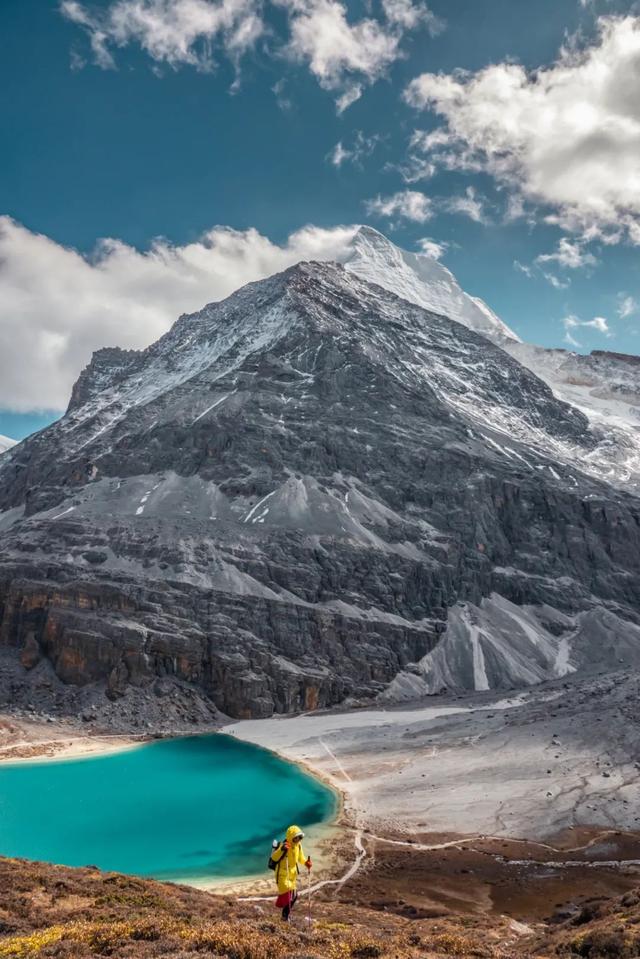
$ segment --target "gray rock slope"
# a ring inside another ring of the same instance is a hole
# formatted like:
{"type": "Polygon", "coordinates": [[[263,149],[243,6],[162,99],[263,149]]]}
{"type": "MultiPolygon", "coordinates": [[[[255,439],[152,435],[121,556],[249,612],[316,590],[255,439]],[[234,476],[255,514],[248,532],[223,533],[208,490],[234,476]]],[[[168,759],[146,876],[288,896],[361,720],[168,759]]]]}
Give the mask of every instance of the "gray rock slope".
{"type": "MultiPolygon", "coordinates": [[[[165,677],[194,685],[231,716],[261,716],[376,696],[402,671],[424,661],[446,629],[449,608],[499,594],[507,603],[557,609],[555,634],[574,629],[575,618],[597,609],[621,625],[640,622],[640,501],[579,469],[596,442],[585,415],[555,397],[548,386],[501,348],[460,324],[425,310],[332,264],[310,263],[248,286],[195,314],[181,317],[169,333],[143,352],[99,351],[76,383],[68,412],[60,421],[4,454],[0,462],[0,642],[20,656],[25,682],[44,660],[65,684],[103,684],[111,699],[165,677]]],[[[465,685],[465,675],[492,675],[492,686],[511,682],[511,672],[461,670],[448,681],[465,685]]]]}
{"type": "Polygon", "coordinates": [[[555,395],[581,410],[588,418],[597,443],[584,462],[584,468],[618,486],[640,494],[640,357],[606,351],[594,351],[587,355],[560,350],[546,349],[529,344],[505,340],[503,345],[515,358],[531,369],[551,387],[555,395]]]}
{"type": "Polygon", "coordinates": [[[521,342],[515,333],[480,299],[464,292],[455,277],[442,263],[423,253],[414,253],[400,249],[386,237],[369,227],[363,226],[354,235],[342,257],[346,269],[366,280],[375,282],[411,302],[457,321],[495,342],[547,383],[558,398],[573,405],[588,417],[594,442],[588,454],[578,448],[572,452],[584,471],[639,494],[640,490],[640,357],[604,351],[594,351],[588,355],[556,349],[549,349],[521,342]]]}

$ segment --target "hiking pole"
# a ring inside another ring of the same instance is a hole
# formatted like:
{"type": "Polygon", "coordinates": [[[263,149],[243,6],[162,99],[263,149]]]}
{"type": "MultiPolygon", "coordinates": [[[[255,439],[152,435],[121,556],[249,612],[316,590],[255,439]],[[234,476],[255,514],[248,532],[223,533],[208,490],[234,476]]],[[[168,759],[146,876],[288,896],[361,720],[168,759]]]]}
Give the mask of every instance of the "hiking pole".
{"type": "Polygon", "coordinates": [[[311,869],[307,869],[308,881],[308,886],[307,890],[308,898],[308,928],[311,932],[311,869]]]}

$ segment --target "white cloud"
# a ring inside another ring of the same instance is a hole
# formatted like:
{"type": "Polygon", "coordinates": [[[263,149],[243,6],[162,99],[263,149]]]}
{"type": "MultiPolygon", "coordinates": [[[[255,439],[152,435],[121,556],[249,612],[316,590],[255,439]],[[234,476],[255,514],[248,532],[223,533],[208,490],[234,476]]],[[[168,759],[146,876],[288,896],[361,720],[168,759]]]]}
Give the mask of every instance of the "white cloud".
{"type": "Polygon", "coordinates": [[[513,260],[513,265],[514,269],[522,273],[530,279],[536,279],[541,277],[553,287],[558,290],[567,289],[570,285],[570,281],[566,280],[562,280],[554,274],[538,269],[530,265],[524,264],[517,260],[513,260]]]}
{"type": "Polygon", "coordinates": [[[264,31],[260,0],[116,0],[103,9],[93,9],[75,0],[62,0],[60,7],[62,14],[85,29],[89,35],[96,62],[104,68],[115,67],[115,62],[110,47],[123,47],[130,43],[138,43],[154,62],[176,67],[187,64],[202,69],[210,69],[213,64],[213,48],[216,43],[220,45],[233,62],[237,63],[240,57],[253,46],[264,31]]]}
{"type": "Polygon", "coordinates": [[[590,327],[610,337],[611,333],[608,325],[608,321],[602,317],[595,317],[593,320],[584,322],[581,326],[590,327]]]}
{"type": "Polygon", "coordinates": [[[399,191],[389,196],[381,196],[364,202],[368,213],[391,218],[395,216],[417,222],[425,222],[441,212],[466,216],[478,223],[488,223],[489,219],[486,213],[483,199],[477,195],[475,189],[470,186],[462,196],[441,196],[430,198],[420,191],[410,190],[399,191]]]}
{"type": "Polygon", "coordinates": [[[468,187],[464,195],[460,196],[453,196],[441,199],[440,205],[446,212],[463,215],[478,223],[486,223],[488,220],[482,199],[478,197],[473,187],[468,187]]]}
{"type": "Polygon", "coordinates": [[[603,317],[595,317],[589,321],[582,321],[574,315],[569,315],[562,320],[565,331],[565,342],[574,347],[580,347],[581,343],[575,338],[572,331],[576,331],[580,328],[590,328],[609,337],[613,334],[609,328],[608,321],[603,317]]]}
{"type": "Polygon", "coordinates": [[[306,63],[323,88],[334,91],[343,91],[338,107],[341,112],[361,95],[363,83],[350,80],[354,75],[370,83],[382,76],[388,67],[401,56],[399,45],[403,30],[395,25],[387,26],[372,18],[365,18],[353,24],[348,22],[346,6],[336,0],[283,0],[290,12],[290,31],[289,52],[298,61],[306,63]]]}
{"type": "Polygon", "coordinates": [[[507,223],[511,223],[524,218],[527,216],[524,199],[521,195],[515,194],[511,194],[507,200],[507,205],[504,214],[504,221],[507,223]]]}
{"type": "Polygon", "coordinates": [[[282,78],[273,85],[271,89],[275,96],[279,108],[285,112],[291,110],[293,105],[291,98],[286,93],[286,78],[282,78]]]}
{"type": "Polygon", "coordinates": [[[617,313],[620,318],[625,319],[637,313],[640,308],[639,304],[632,296],[621,293],[618,296],[618,304],[617,313]]]}
{"type": "Polygon", "coordinates": [[[571,315],[564,318],[563,323],[565,330],[565,334],[564,339],[569,345],[577,347],[581,345],[574,337],[570,331],[580,325],[576,317],[571,315]]]}
{"type": "MultiPolygon", "coordinates": [[[[204,71],[214,67],[214,51],[221,48],[237,69],[241,59],[268,31],[263,14],[265,0],[113,0],[102,6],[77,0],[60,0],[60,10],[64,16],[82,28],[88,34],[96,63],[106,69],[116,67],[113,50],[136,42],[155,63],[175,67],[188,65],[204,71]]],[[[365,86],[374,82],[383,75],[391,64],[403,56],[400,43],[406,32],[424,27],[435,36],[444,26],[426,5],[406,0],[382,0],[384,20],[368,16],[350,23],[346,5],[340,0],[271,0],[272,4],[285,10],[289,33],[287,41],[273,44],[276,55],[284,49],[293,59],[306,64],[323,88],[335,93],[338,112],[342,112],[362,95],[365,86]]]]}
{"type": "Polygon", "coordinates": [[[424,134],[419,145],[432,161],[448,169],[485,170],[514,193],[549,209],[549,221],[589,239],[640,242],[640,98],[637,94],[640,65],[640,16],[600,17],[596,39],[582,46],[576,39],[561,50],[555,63],[532,72],[513,62],[493,64],[475,73],[423,74],[409,83],[404,98],[416,108],[426,108],[442,116],[445,124],[432,134],[424,134]]]}
{"type": "Polygon", "coordinates": [[[105,346],[143,348],[166,331],[180,313],[199,310],[205,303],[221,299],[249,281],[263,278],[304,259],[328,260],[343,254],[357,227],[318,228],[309,226],[291,235],[285,245],[279,247],[253,229],[242,232],[216,226],[196,242],[179,247],[160,240],[144,253],[116,240],[103,240],[90,258],[19,225],[7,217],[0,217],[0,407],[21,411],[66,408],[73,383],[95,349],[105,346]]]}
{"type": "Polygon", "coordinates": [[[563,236],[559,241],[556,250],[552,253],[541,254],[536,257],[532,266],[524,266],[516,261],[513,265],[531,278],[537,275],[545,279],[550,285],[559,290],[566,289],[570,286],[570,281],[565,275],[563,279],[543,268],[551,264],[556,264],[560,268],[566,270],[575,270],[596,265],[598,261],[584,246],[584,241],[574,240],[563,236]]]}
{"type": "Polygon", "coordinates": [[[326,157],[331,164],[339,168],[346,162],[350,162],[357,166],[361,165],[363,159],[371,155],[380,141],[380,136],[376,134],[369,137],[365,136],[362,131],[358,130],[355,134],[354,140],[351,146],[346,148],[340,140],[326,157]]]}
{"type": "Polygon", "coordinates": [[[522,273],[532,280],[533,277],[533,272],[530,266],[522,263],[517,259],[513,261],[513,266],[515,270],[522,273]]]}
{"type": "Polygon", "coordinates": [[[570,282],[567,280],[564,281],[555,275],[547,272],[543,272],[542,275],[547,282],[556,289],[565,289],[570,286],[570,282]]]}
{"type": "Polygon", "coordinates": [[[348,83],[344,90],[336,99],[336,112],[340,115],[361,97],[363,92],[363,86],[359,83],[348,83]]]}
{"type": "Polygon", "coordinates": [[[438,260],[442,258],[448,249],[449,244],[445,242],[437,241],[432,238],[426,237],[419,240],[418,243],[421,252],[432,258],[438,260]]]}
{"type": "Polygon", "coordinates": [[[344,148],[342,143],[340,140],[328,155],[329,162],[330,162],[339,169],[342,165],[342,164],[351,158],[352,154],[348,149],[344,148]]]}
{"type": "Polygon", "coordinates": [[[400,173],[404,182],[410,184],[432,178],[437,171],[435,164],[431,162],[426,158],[413,155],[410,155],[406,163],[391,167],[393,169],[397,169],[400,173]]]}
{"type": "Polygon", "coordinates": [[[556,262],[558,265],[567,269],[578,269],[587,266],[593,266],[598,262],[591,252],[585,251],[581,243],[577,241],[573,241],[566,237],[562,237],[559,242],[556,252],[549,254],[542,254],[536,257],[536,264],[556,262]]]}
{"type": "Polygon", "coordinates": [[[390,218],[397,217],[416,222],[424,223],[432,217],[432,203],[429,197],[418,191],[405,190],[386,197],[379,197],[366,201],[365,205],[368,213],[390,218]]]}
{"type": "Polygon", "coordinates": [[[435,37],[445,29],[445,24],[443,20],[435,15],[425,4],[415,4],[410,0],[382,0],[382,7],[388,22],[398,24],[407,29],[413,29],[422,23],[425,24],[430,34],[435,37]]]}

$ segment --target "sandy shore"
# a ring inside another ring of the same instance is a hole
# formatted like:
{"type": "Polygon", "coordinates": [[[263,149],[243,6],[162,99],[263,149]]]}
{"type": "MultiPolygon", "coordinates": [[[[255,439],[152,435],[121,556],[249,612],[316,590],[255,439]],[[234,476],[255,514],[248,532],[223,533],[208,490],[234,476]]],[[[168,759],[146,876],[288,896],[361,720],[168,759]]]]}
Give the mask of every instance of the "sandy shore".
{"type": "Polygon", "coordinates": [[[88,731],[79,724],[72,721],[56,720],[51,722],[0,714],[0,762],[27,762],[39,759],[68,759],[109,753],[137,747],[150,740],[148,735],[135,735],[111,734],[106,731],[88,731]]]}
{"type": "Polygon", "coordinates": [[[567,686],[561,682],[506,696],[487,693],[461,697],[440,697],[408,707],[315,714],[229,724],[223,731],[275,751],[328,780],[343,792],[345,804],[340,847],[351,850],[350,862],[334,861],[332,881],[315,885],[317,893],[414,917],[457,912],[507,914],[535,919],[566,910],[591,897],[609,896],[637,886],[640,876],[640,764],[636,765],[638,735],[636,679],[604,676],[567,686]]]}

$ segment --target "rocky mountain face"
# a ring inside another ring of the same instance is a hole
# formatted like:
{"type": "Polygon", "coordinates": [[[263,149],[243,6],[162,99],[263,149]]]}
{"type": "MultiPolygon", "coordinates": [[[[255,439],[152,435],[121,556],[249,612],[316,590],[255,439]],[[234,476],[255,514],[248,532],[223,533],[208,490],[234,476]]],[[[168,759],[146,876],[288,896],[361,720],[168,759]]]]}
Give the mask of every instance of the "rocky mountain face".
{"type": "Polygon", "coordinates": [[[582,468],[598,477],[638,493],[640,489],[640,357],[599,350],[585,355],[561,349],[548,349],[523,342],[483,301],[464,292],[451,272],[442,264],[428,255],[401,250],[371,227],[362,227],[353,237],[348,251],[340,256],[346,269],[369,281],[374,282],[409,301],[455,320],[495,342],[549,385],[557,397],[573,405],[587,416],[593,431],[594,444],[588,455],[582,457],[577,449],[572,455],[581,459],[582,468]]]}
{"type": "Polygon", "coordinates": [[[0,455],[15,445],[16,441],[7,437],[3,435],[0,435],[0,455]]]}
{"type": "Polygon", "coordinates": [[[377,697],[399,676],[432,677],[417,690],[431,692],[441,684],[488,688],[590,667],[570,638],[595,619],[620,636],[640,625],[640,502],[632,493],[604,482],[584,466],[597,454],[602,439],[585,414],[558,398],[540,378],[485,336],[358,276],[349,265],[309,263],[243,288],[225,300],[179,320],[164,337],[144,351],[100,350],[75,386],[64,418],[6,453],[0,461],[0,644],[20,658],[21,682],[28,683],[46,666],[63,684],[95,685],[113,699],[170,682],[192,685],[232,716],[262,716],[377,697]],[[528,638],[517,655],[505,656],[510,618],[528,638]],[[503,629],[498,639],[469,627],[479,612],[503,629]]]}
{"type": "Polygon", "coordinates": [[[582,411],[588,418],[597,442],[592,452],[583,462],[583,468],[613,484],[632,491],[637,495],[640,491],[640,357],[605,351],[595,351],[587,355],[560,350],[546,349],[529,344],[506,341],[502,344],[508,352],[533,371],[551,387],[555,395],[582,411]]]}

